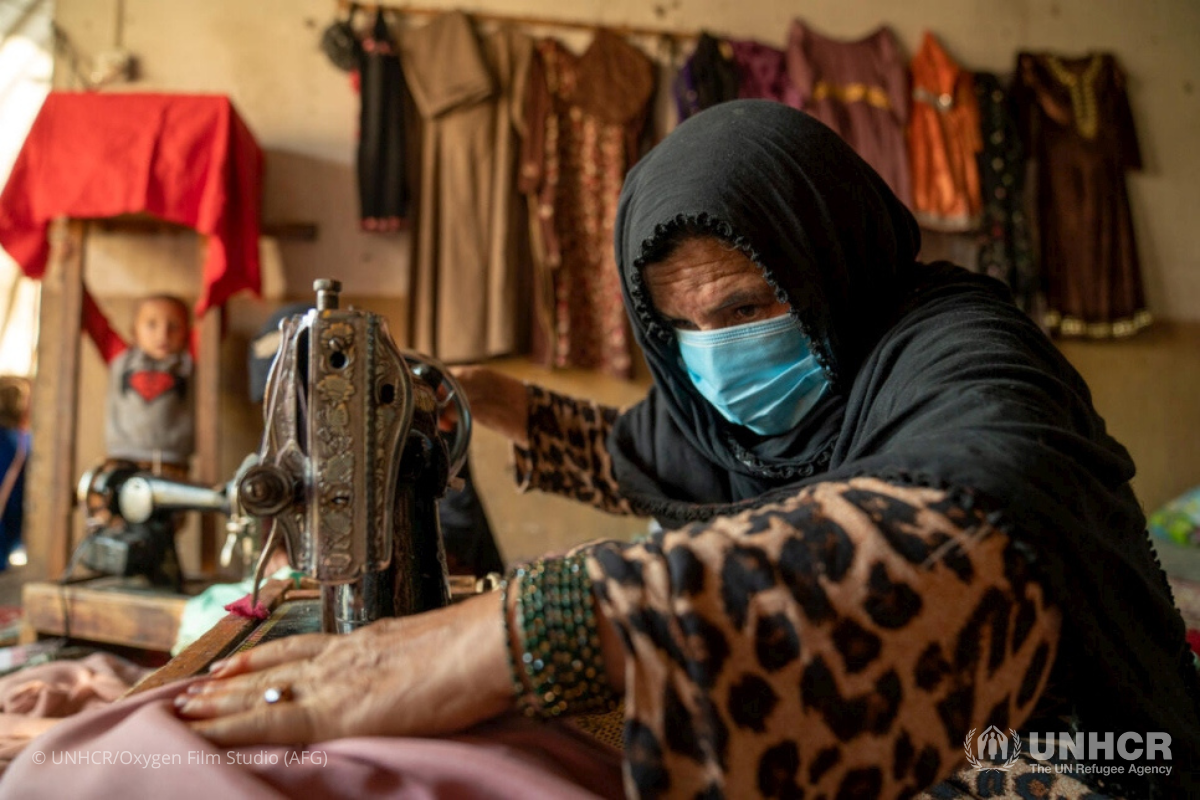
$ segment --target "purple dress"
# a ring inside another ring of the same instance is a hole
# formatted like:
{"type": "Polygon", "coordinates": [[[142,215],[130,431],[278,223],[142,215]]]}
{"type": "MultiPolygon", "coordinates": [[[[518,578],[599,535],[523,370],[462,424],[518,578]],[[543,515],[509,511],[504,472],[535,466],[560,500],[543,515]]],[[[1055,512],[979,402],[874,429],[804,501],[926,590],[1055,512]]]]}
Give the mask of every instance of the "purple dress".
{"type": "Polygon", "coordinates": [[[731,41],[735,62],[740,76],[739,97],[775,100],[796,108],[801,108],[799,96],[792,85],[787,72],[786,53],[779,49],[753,40],[731,41]]]}
{"type": "Polygon", "coordinates": [[[794,106],[813,115],[839,133],[884,179],[905,205],[912,205],[911,181],[905,136],[910,100],[907,68],[894,35],[885,26],[857,41],[837,40],[818,34],[798,19],[791,26],[786,56],[788,76],[800,102],[794,106]]]}

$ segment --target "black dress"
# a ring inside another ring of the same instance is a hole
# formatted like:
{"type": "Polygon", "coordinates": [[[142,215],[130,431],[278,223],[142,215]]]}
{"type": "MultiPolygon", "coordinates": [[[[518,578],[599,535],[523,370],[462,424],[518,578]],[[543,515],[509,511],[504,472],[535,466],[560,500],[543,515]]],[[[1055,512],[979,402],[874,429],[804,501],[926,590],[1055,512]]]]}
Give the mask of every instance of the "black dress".
{"type": "Polygon", "coordinates": [[[366,231],[395,231],[402,227],[407,216],[410,197],[406,166],[405,107],[406,88],[396,45],[382,13],[377,12],[371,33],[362,41],[360,126],[357,160],[361,226],[366,231]]]}

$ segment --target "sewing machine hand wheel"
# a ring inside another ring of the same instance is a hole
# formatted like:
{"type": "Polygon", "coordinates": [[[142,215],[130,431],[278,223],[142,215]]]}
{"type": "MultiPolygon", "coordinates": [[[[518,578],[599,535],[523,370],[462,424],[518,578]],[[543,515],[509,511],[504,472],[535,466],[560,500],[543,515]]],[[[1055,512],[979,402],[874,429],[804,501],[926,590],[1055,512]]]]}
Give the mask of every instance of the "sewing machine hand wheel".
{"type": "Polygon", "coordinates": [[[456,476],[467,459],[472,423],[467,397],[461,385],[445,365],[431,356],[406,350],[403,355],[413,375],[434,389],[437,400],[437,414],[439,422],[445,418],[445,410],[453,405],[457,418],[451,431],[441,431],[441,436],[447,445],[450,477],[456,476]]]}

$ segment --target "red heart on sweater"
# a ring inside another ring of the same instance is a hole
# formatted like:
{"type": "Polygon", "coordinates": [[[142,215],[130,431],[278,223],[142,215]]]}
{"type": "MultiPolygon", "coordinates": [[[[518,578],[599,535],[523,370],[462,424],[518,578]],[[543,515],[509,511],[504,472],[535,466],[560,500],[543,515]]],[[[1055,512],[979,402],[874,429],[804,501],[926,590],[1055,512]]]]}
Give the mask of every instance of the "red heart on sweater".
{"type": "Polygon", "coordinates": [[[174,387],[175,381],[174,376],[168,373],[159,371],[139,371],[129,376],[129,384],[147,403],[151,402],[174,387]]]}

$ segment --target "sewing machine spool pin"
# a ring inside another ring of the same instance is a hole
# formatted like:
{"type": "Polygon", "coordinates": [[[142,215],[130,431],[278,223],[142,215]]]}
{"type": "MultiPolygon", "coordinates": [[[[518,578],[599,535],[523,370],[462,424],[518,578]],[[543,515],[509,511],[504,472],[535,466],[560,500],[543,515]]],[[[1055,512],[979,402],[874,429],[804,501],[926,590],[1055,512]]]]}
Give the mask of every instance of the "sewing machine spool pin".
{"type": "Polygon", "coordinates": [[[319,279],[314,282],[314,289],[317,294],[317,311],[332,310],[336,310],[339,306],[339,296],[342,286],[340,282],[332,279],[319,279]]]}

